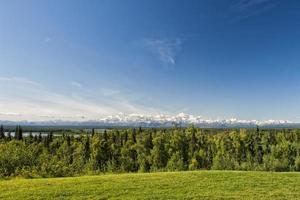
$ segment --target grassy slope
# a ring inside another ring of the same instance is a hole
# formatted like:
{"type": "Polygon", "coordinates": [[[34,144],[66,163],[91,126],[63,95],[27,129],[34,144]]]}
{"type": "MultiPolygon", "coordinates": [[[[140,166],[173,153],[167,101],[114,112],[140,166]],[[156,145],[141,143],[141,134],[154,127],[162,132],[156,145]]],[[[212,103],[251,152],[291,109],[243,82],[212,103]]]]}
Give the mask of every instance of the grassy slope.
{"type": "Polygon", "coordinates": [[[198,171],[196,172],[153,173],[149,174],[129,174],[113,175],[91,176],[68,178],[38,179],[22,179],[4,180],[0,181],[0,199],[108,199],[205,199],[300,199],[300,173],[279,173],[257,172],[208,171],[198,171]]]}

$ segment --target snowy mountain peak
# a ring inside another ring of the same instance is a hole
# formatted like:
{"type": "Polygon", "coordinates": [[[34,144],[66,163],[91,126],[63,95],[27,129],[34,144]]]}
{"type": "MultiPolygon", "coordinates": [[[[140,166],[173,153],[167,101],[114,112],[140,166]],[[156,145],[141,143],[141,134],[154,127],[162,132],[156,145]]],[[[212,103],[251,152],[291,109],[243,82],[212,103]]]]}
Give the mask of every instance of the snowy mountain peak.
{"type": "Polygon", "coordinates": [[[182,126],[188,126],[193,124],[198,127],[220,128],[241,127],[254,127],[258,125],[261,126],[280,127],[278,126],[285,127],[296,126],[300,125],[299,123],[295,123],[285,120],[268,120],[264,121],[254,120],[240,120],[235,118],[225,119],[205,119],[201,116],[196,116],[184,113],[180,113],[176,115],[157,114],[157,115],[130,114],[129,114],[119,113],[116,115],[111,115],[104,118],[100,118],[96,120],[72,121],[55,120],[49,121],[30,122],[26,121],[17,122],[5,121],[0,122],[1,124],[5,124],[38,125],[78,125],[101,126],[132,126],[155,127],[171,127],[176,124],[182,126]]]}

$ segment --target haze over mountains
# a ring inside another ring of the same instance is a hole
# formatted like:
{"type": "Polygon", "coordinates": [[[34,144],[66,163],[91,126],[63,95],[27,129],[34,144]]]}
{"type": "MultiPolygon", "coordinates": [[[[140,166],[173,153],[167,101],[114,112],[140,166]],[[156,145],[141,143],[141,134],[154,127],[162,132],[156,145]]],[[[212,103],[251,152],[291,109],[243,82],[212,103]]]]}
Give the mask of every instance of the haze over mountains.
{"type": "Polygon", "coordinates": [[[110,127],[119,126],[129,126],[156,127],[161,127],[184,126],[194,125],[198,127],[207,128],[225,128],[254,127],[258,126],[267,127],[300,127],[300,123],[297,123],[285,120],[267,120],[263,121],[255,120],[241,120],[233,118],[231,119],[206,119],[201,116],[196,116],[183,113],[180,113],[176,115],[166,115],[162,114],[158,115],[151,115],[129,114],[125,114],[121,113],[119,114],[93,120],[86,120],[84,119],[79,121],[67,120],[58,120],[36,121],[8,121],[2,120],[0,123],[4,125],[14,125],[18,124],[23,125],[58,126],[112,126],[110,127]]]}

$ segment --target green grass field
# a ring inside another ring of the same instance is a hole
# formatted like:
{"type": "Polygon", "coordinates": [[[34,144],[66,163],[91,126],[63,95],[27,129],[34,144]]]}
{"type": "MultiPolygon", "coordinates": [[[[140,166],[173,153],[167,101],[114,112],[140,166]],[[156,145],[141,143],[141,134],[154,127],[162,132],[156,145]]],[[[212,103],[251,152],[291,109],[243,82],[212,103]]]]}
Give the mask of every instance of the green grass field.
{"type": "Polygon", "coordinates": [[[198,171],[194,172],[180,172],[140,174],[128,174],[112,175],[90,176],[67,178],[35,179],[20,179],[4,180],[0,181],[0,199],[257,199],[300,199],[300,173],[281,173],[259,172],[210,171],[198,171]]]}

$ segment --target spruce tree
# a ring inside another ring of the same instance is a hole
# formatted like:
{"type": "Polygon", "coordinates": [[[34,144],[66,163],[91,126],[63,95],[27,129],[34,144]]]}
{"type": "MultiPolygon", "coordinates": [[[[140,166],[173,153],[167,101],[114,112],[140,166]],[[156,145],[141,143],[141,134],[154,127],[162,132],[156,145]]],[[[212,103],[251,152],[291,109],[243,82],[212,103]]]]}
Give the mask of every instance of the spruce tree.
{"type": "Polygon", "coordinates": [[[15,137],[16,141],[18,138],[19,130],[19,126],[16,126],[15,131],[14,139],[15,137]]]}
{"type": "Polygon", "coordinates": [[[30,132],[29,135],[29,139],[32,140],[33,138],[32,132],[30,132]]]}
{"type": "Polygon", "coordinates": [[[51,143],[53,140],[53,134],[52,130],[49,134],[49,142],[51,143]]]}
{"type": "Polygon", "coordinates": [[[68,134],[66,138],[67,142],[67,146],[71,146],[71,138],[68,134]]]}
{"type": "Polygon", "coordinates": [[[38,136],[36,134],[33,139],[34,142],[38,142],[38,136]]]}
{"type": "Polygon", "coordinates": [[[22,140],[23,138],[23,132],[21,126],[19,126],[19,140],[22,140]]]}
{"type": "Polygon", "coordinates": [[[92,134],[91,132],[92,136],[93,138],[95,134],[95,129],[93,127],[92,130],[92,134]]]}
{"type": "Polygon", "coordinates": [[[8,132],[7,140],[10,141],[11,141],[12,137],[11,136],[11,132],[8,132]]]}
{"type": "Polygon", "coordinates": [[[139,141],[142,141],[143,137],[143,135],[142,131],[143,131],[141,127],[141,125],[138,130],[138,137],[139,141]]]}
{"type": "Polygon", "coordinates": [[[32,132],[30,132],[29,135],[28,139],[25,141],[28,141],[28,144],[31,144],[32,143],[34,138],[33,137],[32,132]]]}
{"type": "Polygon", "coordinates": [[[157,136],[153,141],[153,150],[151,151],[152,161],[152,167],[156,170],[164,169],[166,167],[168,159],[168,153],[166,148],[165,147],[165,139],[161,136],[157,136]]]}
{"type": "Polygon", "coordinates": [[[131,138],[133,143],[134,143],[138,142],[136,140],[136,130],[135,127],[132,131],[132,136],[131,134],[132,138],[131,138]]]}
{"type": "Polygon", "coordinates": [[[15,133],[15,139],[18,140],[22,140],[23,139],[23,135],[21,126],[18,125],[16,128],[15,133]]]}
{"type": "Polygon", "coordinates": [[[84,153],[83,157],[84,155],[84,162],[86,163],[90,158],[91,151],[90,148],[90,138],[88,135],[87,138],[84,144],[84,147],[83,152],[84,150],[83,155],[84,153]]]}
{"type": "Polygon", "coordinates": [[[195,130],[193,126],[192,130],[190,142],[189,147],[190,158],[192,158],[196,150],[197,139],[195,135],[195,130]]]}
{"type": "Polygon", "coordinates": [[[43,143],[45,148],[49,148],[49,136],[47,135],[48,136],[43,138],[43,143]]]}
{"type": "Polygon", "coordinates": [[[153,148],[153,143],[152,132],[150,132],[148,138],[147,136],[145,140],[144,147],[145,149],[147,154],[151,154],[150,153],[153,148]]]}
{"type": "Polygon", "coordinates": [[[5,134],[4,129],[2,124],[0,127],[0,139],[5,139],[5,134]]]}
{"type": "Polygon", "coordinates": [[[126,145],[128,138],[128,133],[126,129],[125,132],[124,142],[126,145]]]}
{"type": "Polygon", "coordinates": [[[104,140],[107,142],[108,141],[108,137],[106,129],[105,128],[103,135],[104,140]]]}
{"type": "Polygon", "coordinates": [[[38,138],[38,142],[41,142],[42,140],[42,133],[40,131],[38,138]]]}
{"type": "Polygon", "coordinates": [[[114,133],[113,131],[112,133],[112,143],[115,144],[117,143],[117,139],[115,134],[114,133]]]}

